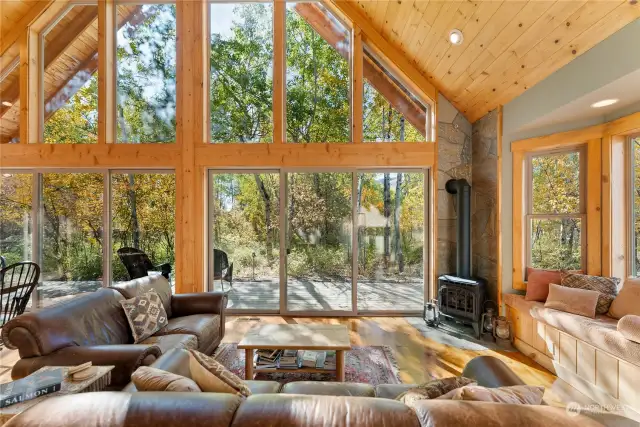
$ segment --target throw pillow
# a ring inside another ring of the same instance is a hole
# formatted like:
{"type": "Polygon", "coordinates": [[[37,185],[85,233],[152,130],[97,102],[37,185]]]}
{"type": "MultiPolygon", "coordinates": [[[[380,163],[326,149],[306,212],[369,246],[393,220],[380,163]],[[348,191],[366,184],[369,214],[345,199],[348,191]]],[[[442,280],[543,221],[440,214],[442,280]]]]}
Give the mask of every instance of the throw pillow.
{"type": "Polygon", "coordinates": [[[441,397],[441,399],[447,398],[453,400],[480,401],[513,404],[539,405],[543,403],[544,387],[523,385],[494,388],[488,388],[475,385],[471,385],[456,389],[441,397]]]}
{"type": "Polygon", "coordinates": [[[189,350],[189,365],[191,376],[203,392],[214,392],[231,393],[246,397],[251,396],[251,391],[243,380],[228,370],[221,364],[211,357],[208,356],[195,350],[189,350]]]}
{"type": "Polygon", "coordinates": [[[601,294],[599,292],[590,290],[565,287],[554,284],[550,284],[548,297],[545,303],[545,307],[592,318],[595,318],[597,304],[601,294]]]}
{"type": "Polygon", "coordinates": [[[626,315],[620,319],[617,325],[617,330],[627,339],[636,343],[640,343],[640,316],[630,315],[626,315]]]}
{"type": "Polygon", "coordinates": [[[134,341],[137,344],[149,337],[167,325],[168,321],[167,315],[160,298],[156,291],[152,289],[148,292],[139,296],[126,300],[120,301],[126,315],[129,324],[132,330],[134,341]]]}
{"type": "Polygon", "coordinates": [[[620,319],[627,315],[633,315],[640,316],[640,278],[626,280],[619,294],[611,304],[608,315],[616,319],[620,319]]]}
{"type": "Polygon", "coordinates": [[[187,392],[201,392],[201,390],[195,382],[189,378],[151,367],[144,366],[139,368],[131,375],[131,380],[139,391],[164,391],[187,392]]]}
{"type": "Polygon", "coordinates": [[[461,387],[472,384],[476,384],[474,380],[464,377],[450,377],[431,381],[421,384],[399,395],[396,399],[397,400],[406,404],[410,404],[418,400],[433,399],[437,398],[461,387]]]}
{"type": "Polygon", "coordinates": [[[549,283],[560,283],[562,276],[562,272],[558,270],[546,270],[527,267],[527,280],[525,300],[528,301],[534,301],[545,302],[549,292],[549,283]]]}
{"type": "Polygon", "coordinates": [[[616,278],[595,276],[573,273],[564,273],[560,285],[566,287],[596,291],[600,293],[598,300],[596,311],[597,314],[606,314],[609,310],[611,304],[618,293],[618,286],[620,279],[616,278]]]}

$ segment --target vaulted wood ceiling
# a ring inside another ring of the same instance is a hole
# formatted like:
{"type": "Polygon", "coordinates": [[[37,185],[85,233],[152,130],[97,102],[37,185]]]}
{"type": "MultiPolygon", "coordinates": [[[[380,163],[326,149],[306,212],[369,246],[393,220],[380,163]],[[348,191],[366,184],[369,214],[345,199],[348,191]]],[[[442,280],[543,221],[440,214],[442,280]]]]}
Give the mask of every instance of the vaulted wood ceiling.
{"type": "Polygon", "coordinates": [[[391,1],[348,0],[357,4],[359,10],[383,36],[404,53],[431,82],[464,114],[473,122],[500,105],[505,104],[640,16],[640,4],[620,0],[598,1],[591,0],[529,1],[470,1],[395,0],[391,1]],[[448,41],[449,32],[455,28],[462,30],[464,37],[463,45],[455,46],[448,41]]]}
{"type": "MultiPolygon", "coordinates": [[[[473,122],[500,105],[505,104],[640,16],[640,4],[633,4],[628,0],[565,0],[553,1],[473,0],[455,1],[409,0],[349,0],[375,29],[410,60],[423,75],[473,122]],[[464,42],[459,47],[449,43],[448,34],[455,27],[464,33],[464,42]]],[[[47,41],[57,53],[45,58],[51,66],[45,77],[47,100],[51,99],[82,66],[95,72],[95,49],[97,38],[96,7],[77,7],[61,23],[78,29],[57,35],[52,31],[47,41]]],[[[1,59],[0,86],[4,99],[8,89],[18,85],[19,66],[15,61],[18,51],[17,43],[7,46],[10,36],[33,19],[49,0],[0,0],[0,38],[4,54],[1,59]]],[[[11,98],[12,107],[3,106],[1,139],[5,140],[17,130],[20,100],[11,98]]],[[[120,24],[130,18],[135,8],[119,15],[120,24]]]]}

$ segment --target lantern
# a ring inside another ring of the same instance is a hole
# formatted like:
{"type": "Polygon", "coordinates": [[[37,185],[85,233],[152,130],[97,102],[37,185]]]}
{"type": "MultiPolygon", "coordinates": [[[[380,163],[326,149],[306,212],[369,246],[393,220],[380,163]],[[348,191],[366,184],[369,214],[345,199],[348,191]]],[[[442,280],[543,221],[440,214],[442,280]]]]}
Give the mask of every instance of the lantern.
{"type": "Polygon", "coordinates": [[[494,327],[493,329],[494,337],[498,339],[507,341],[511,341],[512,333],[512,323],[504,316],[498,316],[494,321],[494,327]]]}
{"type": "Polygon", "coordinates": [[[437,302],[436,300],[433,300],[424,305],[424,309],[423,316],[425,321],[428,326],[433,327],[437,327],[440,322],[440,315],[437,302]]]}
{"type": "Polygon", "coordinates": [[[496,317],[496,306],[495,302],[489,300],[484,303],[485,312],[481,315],[481,329],[482,335],[490,335],[493,339],[494,333],[494,321],[496,317]],[[486,307],[490,302],[495,307],[486,307]]]}

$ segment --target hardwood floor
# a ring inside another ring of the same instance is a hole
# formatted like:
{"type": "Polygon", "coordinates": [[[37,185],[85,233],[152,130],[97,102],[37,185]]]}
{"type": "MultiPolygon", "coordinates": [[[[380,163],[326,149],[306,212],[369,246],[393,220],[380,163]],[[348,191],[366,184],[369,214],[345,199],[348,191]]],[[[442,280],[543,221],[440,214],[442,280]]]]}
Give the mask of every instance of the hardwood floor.
{"type": "MultiPolygon", "coordinates": [[[[490,355],[500,358],[519,376],[529,385],[545,386],[545,402],[555,406],[564,406],[569,402],[577,402],[583,405],[593,404],[593,401],[550,373],[518,351],[498,351],[486,350],[478,351],[463,349],[440,343],[426,337],[403,317],[326,318],[297,318],[277,316],[246,316],[231,316],[227,318],[225,335],[223,342],[232,343],[240,341],[246,331],[258,324],[270,323],[275,324],[294,323],[311,324],[344,324],[348,326],[352,345],[362,346],[373,345],[385,345],[391,347],[397,361],[401,378],[404,383],[420,383],[436,378],[460,375],[466,363],[478,355],[490,355]]],[[[18,352],[3,348],[0,352],[0,384],[11,380],[10,369],[19,358],[18,352]]]]}

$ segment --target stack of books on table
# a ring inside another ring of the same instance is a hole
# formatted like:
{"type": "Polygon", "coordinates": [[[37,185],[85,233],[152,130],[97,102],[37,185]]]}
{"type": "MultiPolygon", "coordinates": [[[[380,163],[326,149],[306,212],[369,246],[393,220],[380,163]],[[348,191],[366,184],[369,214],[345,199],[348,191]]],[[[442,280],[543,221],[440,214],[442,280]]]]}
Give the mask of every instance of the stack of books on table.
{"type": "Polygon", "coordinates": [[[0,384],[0,408],[23,402],[60,391],[64,377],[62,368],[60,368],[47,371],[34,373],[28,376],[18,380],[4,384],[0,384]]]}
{"type": "Polygon", "coordinates": [[[327,351],[324,363],[324,369],[329,370],[336,370],[336,352],[334,351],[327,351]]]}
{"type": "Polygon", "coordinates": [[[327,351],[319,351],[305,350],[302,355],[301,360],[301,366],[303,367],[310,368],[323,369],[327,351]]]}
{"type": "Polygon", "coordinates": [[[299,369],[301,360],[299,356],[303,352],[296,350],[284,350],[281,355],[279,361],[279,369],[299,369]]]}
{"type": "Polygon", "coordinates": [[[272,349],[261,349],[256,351],[254,358],[255,367],[259,369],[276,369],[278,366],[280,355],[281,357],[282,350],[272,349]]]}

